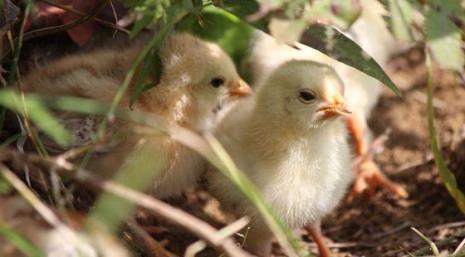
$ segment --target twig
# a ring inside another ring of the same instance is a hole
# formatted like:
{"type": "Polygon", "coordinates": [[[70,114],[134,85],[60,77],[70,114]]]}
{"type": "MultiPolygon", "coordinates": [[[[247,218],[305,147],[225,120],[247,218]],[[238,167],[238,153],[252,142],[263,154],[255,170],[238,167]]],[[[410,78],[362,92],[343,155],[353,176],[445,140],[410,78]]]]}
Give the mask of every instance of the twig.
{"type": "MultiPolygon", "coordinates": [[[[217,232],[217,234],[225,239],[233,235],[244,228],[249,222],[251,220],[247,217],[242,217],[242,218],[221,229],[217,232]]],[[[199,240],[188,246],[185,252],[185,257],[193,257],[201,251],[205,249],[206,245],[206,244],[203,240],[199,240]]]]}
{"type": "Polygon", "coordinates": [[[176,255],[170,252],[163,247],[159,242],[154,239],[143,229],[134,221],[129,221],[131,222],[126,222],[125,227],[129,230],[130,234],[134,237],[134,241],[140,242],[147,251],[149,256],[160,257],[176,257],[176,255]]]}
{"type": "Polygon", "coordinates": [[[0,151],[0,160],[12,160],[18,163],[33,163],[47,168],[56,167],[58,172],[64,175],[69,175],[81,182],[86,184],[106,191],[134,203],[171,222],[183,227],[207,242],[215,248],[219,250],[224,251],[227,255],[237,257],[249,257],[251,255],[235,245],[234,241],[230,238],[224,238],[211,226],[207,223],[179,209],[152,197],[110,181],[103,180],[95,177],[92,173],[83,168],[77,167],[63,158],[42,158],[35,154],[24,154],[11,150],[5,149],[0,151]]]}
{"type": "MultiPolygon", "coordinates": [[[[80,11],[70,7],[66,5],[60,4],[50,0],[38,0],[45,3],[49,5],[57,7],[61,9],[77,15],[83,17],[89,16],[88,15],[80,11]]],[[[94,16],[91,16],[91,20],[92,19],[100,24],[119,31],[124,32],[122,33],[130,34],[130,31],[122,27],[117,24],[110,22],[104,20],[94,16]]]]}
{"type": "Polygon", "coordinates": [[[421,160],[417,160],[406,163],[405,163],[398,168],[394,173],[393,171],[393,175],[403,174],[405,172],[414,168],[422,166],[434,161],[434,159],[432,153],[428,153],[426,157],[425,158],[421,160]]]}
{"type": "Polygon", "coordinates": [[[431,232],[447,228],[453,228],[458,227],[465,226],[465,221],[457,221],[459,222],[455,222],[443,224],[436,226],[429,231],[431,232]]]}

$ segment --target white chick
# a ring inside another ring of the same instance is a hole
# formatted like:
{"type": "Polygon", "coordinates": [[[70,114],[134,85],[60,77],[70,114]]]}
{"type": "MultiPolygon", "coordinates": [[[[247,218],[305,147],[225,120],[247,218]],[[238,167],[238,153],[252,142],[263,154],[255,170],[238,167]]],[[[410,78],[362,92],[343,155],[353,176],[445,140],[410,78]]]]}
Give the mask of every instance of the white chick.
{"type": "MultiPolygon", "coordinates": [[[[186,33],[169,36],[161,49],[160,54],[163,70],[159,84],[143,93],[133,106],[133,110],[155,114],[164,119],[169,124],[174,124],[185,127],[200,133],[210,128],[214,120],[214,110],[218,104],[232,98],[249,94],[251,91],[247,84],[240,78],[230,57],[216,44],[204,41],[186,33]]],[[[22,83],[25,91],[51,95],[68,95],[88,98],[107,103],[112,101],[126,73],[141,49],[137,47],[125,50],[106,50],[67,57],[31,72],[22,83]]],[[[131,152],[145,150],[164,157],[166,164],[155,183],[155,193],[159,198],[177,196],[188,187],[195,184],[204,164],[203,159],[193,151],[167,137],[142,135],[135,132],[143,126],[129,122],[118,121],[112,125],[110,130],[120,137],[118,144],[107,149],[105,153],[94,156],[87,167],[105,178],[113,175],[123,164],[131,152]]],[[[64,123],[69,125],[73,131],[75,138],[74,146],[88,144],[100,120],[93,117],[76,117],[65,117],[64,123]]],[[[125,95],[121,103],[121,108],[127,108],[132,88],[125,95]]],[[[154,79],[149,77],[147,82],[153,83],[154,79]]]]}
{"type": "MultiPolygon", "coordinates": [[[[335,69],[346,85],[346,94],[347,104],[353,112],[348,121],[348,127],[354,140],[356,156],[364,156],[372,139],[367,123],[370,113],[376,104],[382,92],[382,85],[375,79],[349,66],[332,59],[318,51],[302,44],[296,43],[296,49],[274,39],[264,33],[257,33],[256,41],[251,52],[249,63],[255,84],[259,84],[272,72],[275,67],[288,60],[293,59],[310,60],[327,64],[335,69]]],[[[386,67],[389,57],[396,51],[399,46],[388,29],[383,16],[387,14],[382,4],[375,0],[361,0],[362,10],[361,15],[345,34],[350,37],[378,62],[382,67],[386,67]]],[[[379,170],[374,162],[368,158],[358,171],[353,171],[358,173],[357,180],[354,186],[352,197],[364,191],[373,192],[378,185],[385,188],[395,195],[403,197],[407,196],[407,192],[401,187],[392,182],[379,170]]]]}
{"type": "MultiPolygon", "coordinates": [[[[337,117],[349,113],[344,103],[343,92],[343,83],[333,69],[326,65],[304,60],[293,60],[280,65],[258,89],[256,95],[239,101],[226,115],[215,130],[215,135],[241,170],[251,179],[275,214],[291,228],[299,228],[318,221],[335,207],[343,196],[351,180],[349,147],[346,138],[347,131],[343,120],[337,117]]],[[[210,171],[207,175],[209,188],[225,208],[238,215],[246,215],[252,218],[245,246],[254,253],[263,256],[270,256],[272,235],[258,213],[238,190],[231,184],[229,180],[217,171],[210,171]]]]}

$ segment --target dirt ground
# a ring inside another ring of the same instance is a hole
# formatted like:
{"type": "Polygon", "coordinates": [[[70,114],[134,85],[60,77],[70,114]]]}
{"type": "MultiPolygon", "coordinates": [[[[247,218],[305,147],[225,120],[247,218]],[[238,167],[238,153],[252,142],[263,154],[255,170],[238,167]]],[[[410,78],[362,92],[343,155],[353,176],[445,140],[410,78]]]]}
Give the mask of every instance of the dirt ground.
{"type": "MultiPolygon", "coordinates": [[[[465,236],[465,217],[457,208],[441,182],[431,156],[428,133],[426,111],[426,70],[423,64],[424,57],[420,49],[412,49],[394,58],[390,66],[390,73],[401,89],[403,97],[398,98],[386,91],[373,112],[370,126],[375,136],[382,134],[388,127],[392,130],[383,152],[376,156],[376,161],[384,172],[391,178],[402,185],[410,194],[407,199],[397,199],[383,191],[378,191],[371,199],[359,198],[351,202],[345,200],[338,209],[324,220],[322,231],[328,239],[328,245],[337,256],[404,256],[408,253],[423,249],[427,245],[409,228],[414,226],[439,245],[440,250],[453,251],[465,236]]],[[[441,142],[448,167],[455,172],[460,188],[465,192],[465,87],[464,82],[450,74],[435,70],[434,91],[434,102],[441,142]]],[[[185,199],[170,202],[219,226],[228,219],[219,212],[217,204],[205,191],[201,190],[187,195],[185,199]]],[[[150,217],[139,217],[140,224],[155,225],[167,228],[155,234],[155,238],[166,242],[167,249],[182,256],[185,247],[197,239],[183,230],[157,221],[150,217]]],[[[51,52],[40,50],[41,54],[35,54],[39,44],[29,50],[30,58],[25,67],[43,62],[42,58],[49,59],[43,55],[51,52]]],[[[200,256],[218,256],[213,250],[207,249],[200,256]]],[[[305,240],[312,251],[316,252],[314,244],[304,235],[305,240]]],[[[420,256],[430,252],[416,252],[420,256]]]]}

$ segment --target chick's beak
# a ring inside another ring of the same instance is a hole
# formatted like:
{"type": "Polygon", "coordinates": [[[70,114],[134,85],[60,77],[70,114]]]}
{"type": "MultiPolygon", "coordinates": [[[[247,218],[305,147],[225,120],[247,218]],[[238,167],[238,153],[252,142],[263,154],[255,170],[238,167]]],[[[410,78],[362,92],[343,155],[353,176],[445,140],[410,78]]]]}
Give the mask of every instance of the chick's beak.
{"type": "Polygon", "coordinates": [[[348,115],[352,113],[343,102],[337,102],[333,103],[330,103],[318,109],[318,112],[323,112],[323,114],[322,119],[325,120],[333,118],[339,116],[344,116],[348,115]]]}
{"type": "Polygon", "coordinates": [[[238,80],[233,80],[229,82],[228,87],[228,92],[229,96],[236,96],[241,97],[250,95],[252,92],[252,91],[248,84],[242,80],[240,79],[236,79],[238,80]]]}

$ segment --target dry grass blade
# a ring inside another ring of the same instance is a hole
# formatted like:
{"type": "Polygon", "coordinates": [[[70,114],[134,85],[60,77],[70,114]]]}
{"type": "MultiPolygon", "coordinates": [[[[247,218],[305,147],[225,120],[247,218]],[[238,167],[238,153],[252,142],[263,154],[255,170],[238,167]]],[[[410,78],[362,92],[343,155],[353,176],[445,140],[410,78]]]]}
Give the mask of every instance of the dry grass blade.
{"type": "MultiPolygon", "coordinates": [[[[227,238],[233,235],[243,229],[250,221],[251,220],[247,217],[242,217],[242,218],[236,221],[221,229],[217,232],[217,234],[224,238],[227,238]]],[[[200,252],[205,249],[206,245],[207,246],[205,242],[201,240],[195,242],[188,247],[187,248],[185,252],[185,257],[193,257],[200,252]]]]}
{"type": "Polygon", "coordinates": [[[299,246],[291,243],[295,241],[289,229],[275,216],[273,212],[265,202],[260,194],[253,184],[242,171],[238,169],[231,158],[226,151],[216,139],[211,134],[207,134],[205,137],[210,147],[219,160],[220,165],[218,167],[247,197],[255,206],[263,217],[265,221],[273,232],[286,253],[290,256],[298,256],[299,246]]]}

